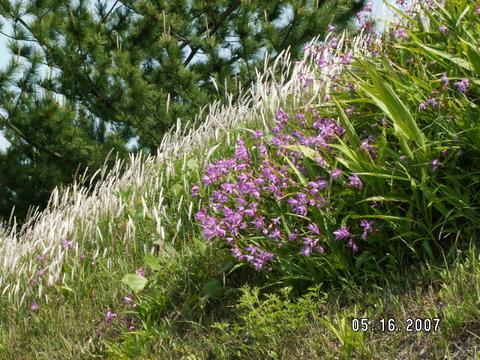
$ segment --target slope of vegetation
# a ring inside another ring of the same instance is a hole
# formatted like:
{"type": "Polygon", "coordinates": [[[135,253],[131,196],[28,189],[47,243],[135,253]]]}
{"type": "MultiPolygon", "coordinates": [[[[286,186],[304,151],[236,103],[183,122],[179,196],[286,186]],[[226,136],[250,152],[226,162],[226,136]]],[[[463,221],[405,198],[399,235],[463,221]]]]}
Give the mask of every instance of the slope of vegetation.
{"type": "Polygon", "coordinates": [[[275,63],[285,75],[278,79],[269,68],[237,106],[212,105],[205,124],[187,134],[179,130],[166,136],[157,157],[136,157],[122,174],[119,165],[91,190],[77,185],[61,196],[55,192],[46,211],[36,215],[19,230],[12,230],[3,237],[0,248],[2,297],[0,354],[5,358],[221,359],[426,358],[477,358],[480,352],[480,253],[477,239],[479,211],[480,109],[480,5],[461,0],[447,0],[443,6],[430,1],[417,11],[398,12],[403,21],[381,36],[363,35],[352,39],[332,33],[325,43],[309,45],[304,61],[291,67],[286,56],[275,63]]]}

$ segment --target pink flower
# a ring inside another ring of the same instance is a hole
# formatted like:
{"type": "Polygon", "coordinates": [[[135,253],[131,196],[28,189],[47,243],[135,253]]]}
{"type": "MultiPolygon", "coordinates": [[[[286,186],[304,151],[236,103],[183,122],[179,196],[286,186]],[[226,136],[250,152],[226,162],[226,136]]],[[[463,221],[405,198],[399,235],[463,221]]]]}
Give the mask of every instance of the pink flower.
{"type": "Polygon", "coordinates": [[[107,324],[108,323],[109,323],[113,321],[113,319],[118,315],[114,313],[109,310],[108,310],[105,316],[107,324]]]}
{"type": "Polygon", "coordinates": [[[447,76],[446,72],[442,73],[441,81],[443,90],[444,89],[447,88],[449,84],[449,80],[447,76]]]}
{"type": "Polygon", "coordinates": [[[198,197],[198,195],[200,191],[200,187],[197,185],[193,185],[191,189],[191,194],[192,198],[194,198],[198,197]]]}
{"type": "Polygon", "coordinates": [[[340,178],[343,173],[343,171],[337,168],[335,169],[331,172],[331,178],[335,180],[339,178],[340,178]]]}
{"type": "Polygon", "coordinates": [[[320,233],[320,231],[317,225],[313,223],[312,223],[307,226],[308,231],[309,229],[311,233],[315,235],[319,235],[320,233]]]}
{"type": "Polygon", "coordinates": [[[289,119],[289,115],[281,108],[280,107],[276,114],[276,119],[280,121],[281,122],[285,122],[289,119]]]}
{"type": "Polygon", "coordinates": [[[468,79],[466,78],[465,78],[460,81],[454,83],[455,86],[459,92],[464,93],[466,92],[470,84],[468,79]]]}
{"type": "Polygon", "coordinates": [[[141,276],[144,277],[145,275],[145,269],[143,267],[139,267],[141,268],[137,269],[136,273],[141,276]]]}
{"type": "Polygon", "coordinates": [[[40,305],[35,302],[34,301],[31,305],[31,310],[36,312],[37,311],[40,309],[40,305]]]}
{"type": "Polygon", "coordinates": [[[404,28],[401,28],[395,31],[395,35],[400,38],[407,40],[410,38],[408,34],[404,28]]]}
{"type": "Polygon", "coordinates": [[[129,296],[125,296],[123,299],[123,301],[125,304],[129,304],[131,303],[133,299],[129,296]]]}
{"type": "Polygon", "coordinates": [[[355,110],[355,107],[353,106],[348,108],[345,110],[345,112],[347,115],[351,115],[355,110]]]}
{"type": "Polygon", "coordinates": [[[442,25],[438,27],[438,30],[443,34],[445,34],[448,30],[448,29],[443,23],[442,25]]]}
{"type": "Polygon", "coordinates": [[[252,136],[253,136],[253,138],[257,139],[263,137],[263,133],[262,130],[258,129],[257,129],[252,136]]]}
{"type": "Polygon", "coordinates": [[[339,240],[346,239],[351,237],[351,232],[350,234],[348,226],[344,225],[339,229],[333,232],[334,236],[335,234],[335,240],[339,240]]]}
{"type": "Polygon", "coordinates": [[[73,241],[69,241],[66,239],[62,241],[63,248],[66,249],[72,248],[73,244],[73,241]]]}
{"type": "Polygon", "coordinates": [[[44,275],[45,273],[45,269],[41,269],[37,271],[37,276],[40,277],[44,275]]]}
{"type": "Polygon", "coordinates": [[[360,190],[363,186],[363,184],[361,180],[360,179],[357,174],[354,173],[349,177],[350,183],[348,184],[352,187],[360,190]]]}

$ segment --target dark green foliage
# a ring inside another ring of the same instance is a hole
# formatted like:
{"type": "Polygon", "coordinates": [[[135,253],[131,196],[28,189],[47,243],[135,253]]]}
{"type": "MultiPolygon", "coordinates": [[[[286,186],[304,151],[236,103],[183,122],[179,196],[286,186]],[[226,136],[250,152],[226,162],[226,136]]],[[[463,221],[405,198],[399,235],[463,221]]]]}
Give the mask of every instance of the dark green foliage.
{"type": "Polygon", "coordinates": [[[0,155],[0,187],[1,191],[0,216],[8,217],[12,204],[17,206],[17,215],[24,216],[29,205],[44,205],[55,185],[70,182],[77,170],[83,171],[87,166],[94,171],[101,166],[107,153],[113,148],[123,156],[131,149],[126,144],[133,139],[134,149],[155,153],[164,133],[180,118],[182,122],[192,120],[199,108],[224,96],[225,89],[234,90],[238,81],[248,86],[255,76],[255,68],[263,64],[263,54],[270,53],[272,62],[282,50],[291,47],[294,60],[300,56],[302,45],[317,35],[323,36],[329,23],[337,24],[337,28],[346,27],[354,14],[363,7],[365,1],[243,1],[239,0],[195,1],[123,1],[98,2],[59,0],[32,0],[25,2],[0,0],[1,36],[9,37],[9,47],[12,57],[10,64],[0,71],[0,127],[11,144],[7,152],[0,155]]]}

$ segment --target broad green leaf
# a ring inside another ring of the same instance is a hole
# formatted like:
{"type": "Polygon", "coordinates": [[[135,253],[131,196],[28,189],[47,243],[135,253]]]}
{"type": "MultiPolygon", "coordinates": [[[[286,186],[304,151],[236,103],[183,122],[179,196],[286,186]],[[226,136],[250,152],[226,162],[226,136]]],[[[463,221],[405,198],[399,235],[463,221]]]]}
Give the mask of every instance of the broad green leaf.
{"type": "Polygon", "coordinates": [[[135,292],[139,292],[144,289],[148,281],[146,278],[137,274],[127,274],[122,278],[121,282],[128,286],[131,290],[135,292]]]}
{"type": "Polygon", "coordinates": [[[378,73],[371,64],[364,63],[367,71],[372,79],[373,85],[377,90],[377,95],[374,99],[377,103],[377,105],[383,109],[387,108],[387,112],[394,123],[399,128],[407,135],[409,139],[417,142],[424,152],[426,149],[426,141],[424,135],[417,125],[413,117],[408,109],[391,87],[378,73]]]}
{"type": "Polygon", "coordinates": [[[287,156],[285,156],[286,161],[287,161],[291,168],[292,168],[304,187],[307,183],[307,181],[306,179],[302,174],[299,169],[295,166],[287,156]]]}
{"type": "Polygon", "coordinates": [[[409,178],[405,178],[403,177],[397,176],[390,174],[381,173],[377,172],[373,173],[367,172],[358,172],[357,175],[363,175],[375,177],[390,179],[394,179],[398,180],[405,181],[409,182],[410,180],[409,178]]]}
{"type": "Polygon", "coordinates": [[[365,215],[350,215],[350,217],[355,219],[358,218],[370,218],[374,219],[375,218],[379,219],[392,220],[397,220],[409,222],[417,223],[417,221],[413,219],[406,217],[395,216],[389,215],[369,215],[363,214],[365,215]]]}
{"type": "Polygon", "coordinates": [[[159,271],[163,269],[162,268],[159,262],[157,257],[150,253],[147,253],[144,258],[144,261],[145,265],[149,266],[151,269],[159,271]]]}
{"type": "Polygon", "coordinates": [[[452,62],[461,67],[469,71],[473,70],[472,69],[469,63],[465,60],[461,58],[456,57],[448,53],[429,47],[423,44],[422,44],[420,40],[416,39],[415,42],[416,44],[425,50],[431,55],[435,55],[452,62]]]}
{"type": "Polygon", "coordinates": [[[408,200],[401,198],[392,197],[378,196],[373,196],[368,198],[367,198],[360,201],[358,203],[373,201],[392,202],[408,202],[408,200]]]}
{"type": "Polygon", "coordinates": [[[456,27],[457,27],[461,24],[460,23],[468,12],[470,8],[470,6],[466,6],[464,10],[457,19],[455,26],[456,27]]]}
{"type": "Polygon", "coordinates": [[[433,252],[427,239],[424,239],[422,243],[423,247],[427,253],[429,255],[430,259],[434,259],[433,252]]]}
{"type": "Polygon", "coordinates": [[[385,152],[387,148],[386,130],[383,126],[382,128],[382,132],[380,136],[378,141],[377,154],[377,158],[379,162],[379,163],[383,165],[384,163],[385,152]]]}
{"type": "Polygon", "coordinates": [[[358,155],[358,152],[355,151],[339,138],[337,137],[339,144],[334,144],[330,145],[330,146],[339,150],[348,158],[346,159],[336,158],[351,170],[355,172],[364,171],[369,169],[368,164],[361,160],[358,155]],[[348,163],[348,165],[345,164],[348,163]]]}
{"type": "Polygon", "coordinates": [[[313,149],[303,145],[286,145],[288,146],[283,146],[284,148],[302,153],[304,156],[309,158],[315,161],[315,158],[320,155],[313,149]]]}
{"type": "Polygon", "coordinates": [[[221,295],[222,287],[222,286],[219,280],[215,279],[211,279],[204,285],[202,290],[205,295],[209,297],[217,298],[221,295]]]}
{"type": "Polygon", "coordinates": [[[478,49],[473,45],[466,41],[462,40],[465,44],[466,48],[466,53],[469,60],[473,68],[478,75],[480,75],[480,55],[478,49]]]}
{"type": "Polygon", "coordinates": [[[57,285],[55,286],[59,292],[65,295],[66,295],[70,293],[72,294],[76,292],[73,289],[66,285],[57,285]]]}
{"type": "Polygon", "coordinates": [[[352,145],[357,149],[360,145],[360,140],[353,125],[350,121],[347,115],[346,115],[339,102],[333,97],[333,100],[336,106],[340,119],[341,124],[342,124],[346,131],[346,134],[347,138],[352,145]]]}

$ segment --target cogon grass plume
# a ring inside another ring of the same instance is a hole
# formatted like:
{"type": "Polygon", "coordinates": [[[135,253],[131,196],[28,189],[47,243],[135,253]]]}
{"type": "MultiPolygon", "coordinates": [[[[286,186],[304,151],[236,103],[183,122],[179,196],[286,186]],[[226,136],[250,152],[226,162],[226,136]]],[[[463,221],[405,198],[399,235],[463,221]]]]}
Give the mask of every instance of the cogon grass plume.
{"type": "MultiPolygon", "coordinates": [[[[43,286],[36,286],[36,275],[41,269],[45,287],[64,281],[66,276],[75,276],[75,269],[85,257],[88,250],[92,259],[109,255],[109,244],[103,239],[112,233],[112,223],[140,204],[142,218],[149,217],[155,222],[159,244],[165,241],[166,227],[181,231],[183,221],[193,220],[191,199],[182,197],[167,201],[165,195],[169,190],[169,181],[176,175],[174,163],[183,158],[185,167],[186,159],[195,153],[201,155],[204,164],[213,151],[206,148],[206,144],[217,141],[239,124],[256,123],[267,129],[272,124],[271,115],[288,101],[307,104],[318,100],[319,93],[327,97],[332,78],[341,71],[340,51],[347,47],[353,52],[361,50],[365,43],[371,41],[367,35],[358,36],[347,46],[344,34],[334,46],[324,48],[316,54],[329,60],[329,64],[322,68],[320,78],[308,78],[308,88],[305,92],[305,73],[310,71],[306,62],[291,66],[287,52],[277,58],[273,65],[265,67],[263,73],[259,73],[256,84],[237,100],[229,96],[227,106],[217,102],[202,110],[206,114],[205,121],[195,128],[181,127],[180,123],[165,136],[160,144],[157,156],[132,155],[127,165],[118,160],[109,172],[105,166],[94,175],[101,180],[94,184],[84,179],[73,184],[64,191],[54,190],[47,207],[42,211],[34,211],[21,227],[16,226],[14,218],[0,236],[0,292],[8,301],[21,304],[30,296],[42,297],[43,286]],[[101,219],[109,219],[108,234],[104,234],[100,228],[101,219]],[[67,275],[61,271],[67,260],[74,269],[67,275]],[[187,220],[182,220],[183,208],[188,215],[187,220]],[[281,76],[274,80],[277,73],[281,76]]],[[[135,220],[128,214],[123,239],[125,245],[135,241],[135,220]]]]}

